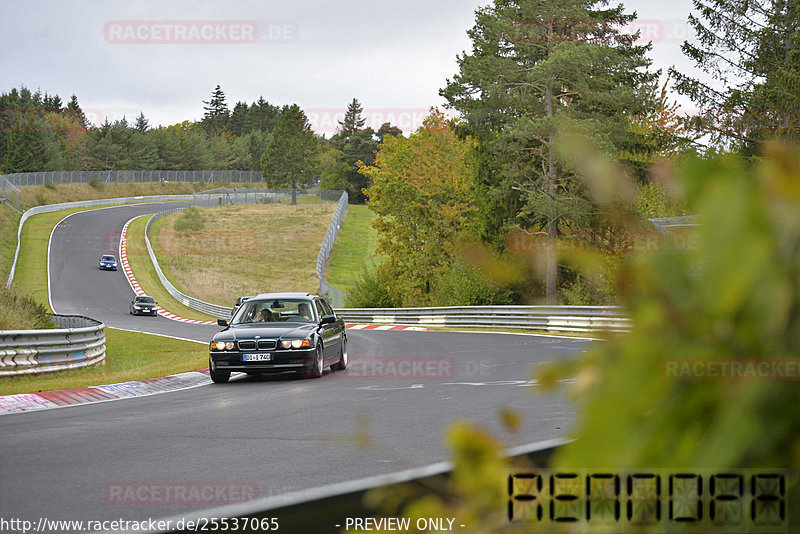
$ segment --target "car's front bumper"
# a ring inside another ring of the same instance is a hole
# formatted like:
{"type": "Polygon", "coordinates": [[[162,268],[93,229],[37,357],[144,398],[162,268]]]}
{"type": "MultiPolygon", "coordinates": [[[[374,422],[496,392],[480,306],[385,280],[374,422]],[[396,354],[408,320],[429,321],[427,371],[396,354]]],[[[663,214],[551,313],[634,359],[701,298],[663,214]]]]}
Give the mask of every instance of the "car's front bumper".
{"type": "Polygon", "coordinates": [[[101,263],[100,268],[102,270],[112,270],[116,271],[117,270],[117,266],[115,265],[102,265],[101,263]]]}
{"type": "Polygon", "coordinates": [[[157,309],[153,308],[155,309],[132,309],[132,314],[137,315],[149,315],[156,316],[157,314],[157,309]]]}
{"type": "Polygon", "coordinates": [[[293,349],[289,350],[249,351],[245,352],[237,351],[210,351],[210,362],[212,370],[223,371],[260,373],[273,373],[304,369],[314,358],[314,349],[293,349]],[[268,353],[272,356],[270,361],[244,361],[244,356],[252,353],[268,353]]]}

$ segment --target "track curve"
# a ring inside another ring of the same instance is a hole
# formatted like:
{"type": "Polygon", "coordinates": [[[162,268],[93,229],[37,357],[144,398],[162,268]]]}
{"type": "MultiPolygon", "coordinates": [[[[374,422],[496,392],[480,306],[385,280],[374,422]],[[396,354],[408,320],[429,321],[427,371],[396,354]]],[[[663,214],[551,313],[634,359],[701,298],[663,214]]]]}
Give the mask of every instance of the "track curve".
{"type": "MultiPolygon", "coordinates": [[[[443,429],[455,419],[468,418],[504,437],[511,446],[563,436],[574,417],[572,405],[559,396],[532,395],[537,386],[528,380],[535,364],[575,355],[589,346],[586,340],[516,335],[437,332],[348,330],[351,370],[323,376],[320,380],[299,380],[282,376],[250,378],[163,395],[0,417],[0,457],[3,463],[0,488],[0,517],[67,519],[143,519],[171,516],[226,503],[114,503],[107,488],[145,483],[177,485],[193,482],[249,484],[262,497],[424,465],[448,458],[442,442],[443,429]],[[498,412],[505,407],[522,413],[524,425],[516,435],[508,436],[500,425],[498,412]]],[[[181,323],[160,317],[130,317],[127,309],[133,293],[122,272],[100,272],[95,264],[102,252],[114,252],[123,224],[133,216],[163,210],[164,204],[143,204],[78,213],[63,221],[52,233],[50,267],[51,304],[56,313],[78,313],[100,319],[110,326],[205,341],[219,328],[181,323]]]]}

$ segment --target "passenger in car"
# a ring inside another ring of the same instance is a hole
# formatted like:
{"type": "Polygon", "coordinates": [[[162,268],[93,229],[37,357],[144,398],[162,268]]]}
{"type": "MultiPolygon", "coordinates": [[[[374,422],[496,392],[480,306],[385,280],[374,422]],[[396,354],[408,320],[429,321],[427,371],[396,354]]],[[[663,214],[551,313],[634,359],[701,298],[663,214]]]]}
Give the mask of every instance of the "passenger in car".
{"type": "Polygon", "coordinates": [[[259,316],[258,321],[263,322],[275,322],[275,319],[271,310],[267,308],[263,308],[260,313],[259,316]]]}
{"type": "Polygon", "coordinates": [[[310,321],[312,317],[310,306],[306,302],[302,302],[298,304],[298,316],[310,321]]]}

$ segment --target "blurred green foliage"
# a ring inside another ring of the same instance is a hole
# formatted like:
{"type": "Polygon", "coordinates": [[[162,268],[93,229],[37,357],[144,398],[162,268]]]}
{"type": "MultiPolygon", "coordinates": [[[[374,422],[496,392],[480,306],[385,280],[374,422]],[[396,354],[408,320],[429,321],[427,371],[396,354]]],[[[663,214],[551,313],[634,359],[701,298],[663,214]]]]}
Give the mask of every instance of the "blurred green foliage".
{"type": "MultiPolygon", "coordinates": [[[[630,284],[624,300],[634,325],[634,331],[599,344],[585,360],[549,369],[539,376],[545,386],[564,376],[577,378],[571,392],[579,401],[580,422],[574,432],[577,440],[558,455],[558,467],[777,467],[800,468],[800,391],[795,380],[783,380],[778,376],[763,378],[678,379],[668,371],[670,362],[783,361],[800,357],[800,150],[772,143],[754,168],[735,156],[688,160],[678,169],[674,187],[685,191],[687,204],[702,218],[695,240],[678,239],[657,253],[633,257],[617,272],[630,284]]],[[[614,176],[596,175],[591,180],[612,181],[614,176]]]]}
{"type": "MultiPolygon", "coordinates": [[[[540,367],[536,377],[544,394],[562,386],[578,405],[579,421],[568,435],[577,439],[558,450],[549,468],[556,470],[645,468],[652,469],[782,468],[795,471],[800,467],[800,390],[787,365],[786,376],[689,377],[669,374],[670,362],[784,362],[800,360],[800,149],[778,144],[769,145],[756,167],[735,156],[687,160],[665,179],[665,190],[685,192],[685,203],[703,222],[689,231],[698,234],[690,240],[685,233],[663,241],[660,250],[646,254],[622,255],[615,271],[633,327],[632,333],[610,336],[582,358],[540,367]]],[[[445,440],[451,452],[454,471],[443,487],[413,488],[371,494],[367,504],[381,505],[380,512],[414,518],[429,516],[456,517],[473,532],[527,531],[531,524],[509,524],[497,511],[503,509],[503,449],[499,438],[463,421],[449,427],[445,440]]],[[[623,184],[612,166],[591,160],[583,167],[597,202],[614,211],[620,192],[631,184],[623,184]]],[[[800,498],[790,479],[787,508],[791,521],[800,505],[800,498]]],[[[519,428],[516,414],[501,414],[507,429],[519,428]]],[[[621,212],[616,223],[638,221],[621,212]]],[[[565,532],[572,532],[569,525],[560,525],[565,532]]],[[[587,150],[580,157],[593,159],[587,150]]]]}

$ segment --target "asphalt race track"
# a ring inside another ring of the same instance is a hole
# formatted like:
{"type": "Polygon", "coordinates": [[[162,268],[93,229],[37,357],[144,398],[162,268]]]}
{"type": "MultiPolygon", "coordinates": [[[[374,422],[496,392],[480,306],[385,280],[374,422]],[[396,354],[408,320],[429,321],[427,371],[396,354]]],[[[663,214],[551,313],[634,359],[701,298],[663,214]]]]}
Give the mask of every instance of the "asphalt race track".
{"type": "MultiPolygon", "coordinates": [[[[564,436],[574,418],[573,408],[562,397],[536,394],[537,386],[529,380],[538,363],[575,356],[588,347],[587,340],[499,334],[348,330],[350,370],[307,381],[286,376],[249,377],[168,394],[80,406],[0,416],[0,518],[89,520],[162,518],[227,504],[228,494],[199,502],[165,502],[153,496],[120,502],[119,490],[150,485],[177,486],[190,484],[254,488],[258,498],[400,470],[448,459],[442,440],[443,429],[454,419],[467,418],[506,438],[509,447],[564,436]],[[503,431],[498,415],[501,408],[517,409],[523,416],[523,428],[513,437],[503,431]]],[[[207,341],[218,327],[185,324],[160,317],[130,317],[127,309],[133,294],[122,271],[100,272],[96,262],[103,252],[115,253],[122,225],[133,216],[164,210],[164,204],[146,204],[83,212],[67,219],[53,232],[50,263],[51,302],[56,313],[89,315],[111,326],[207,341]]]]}

